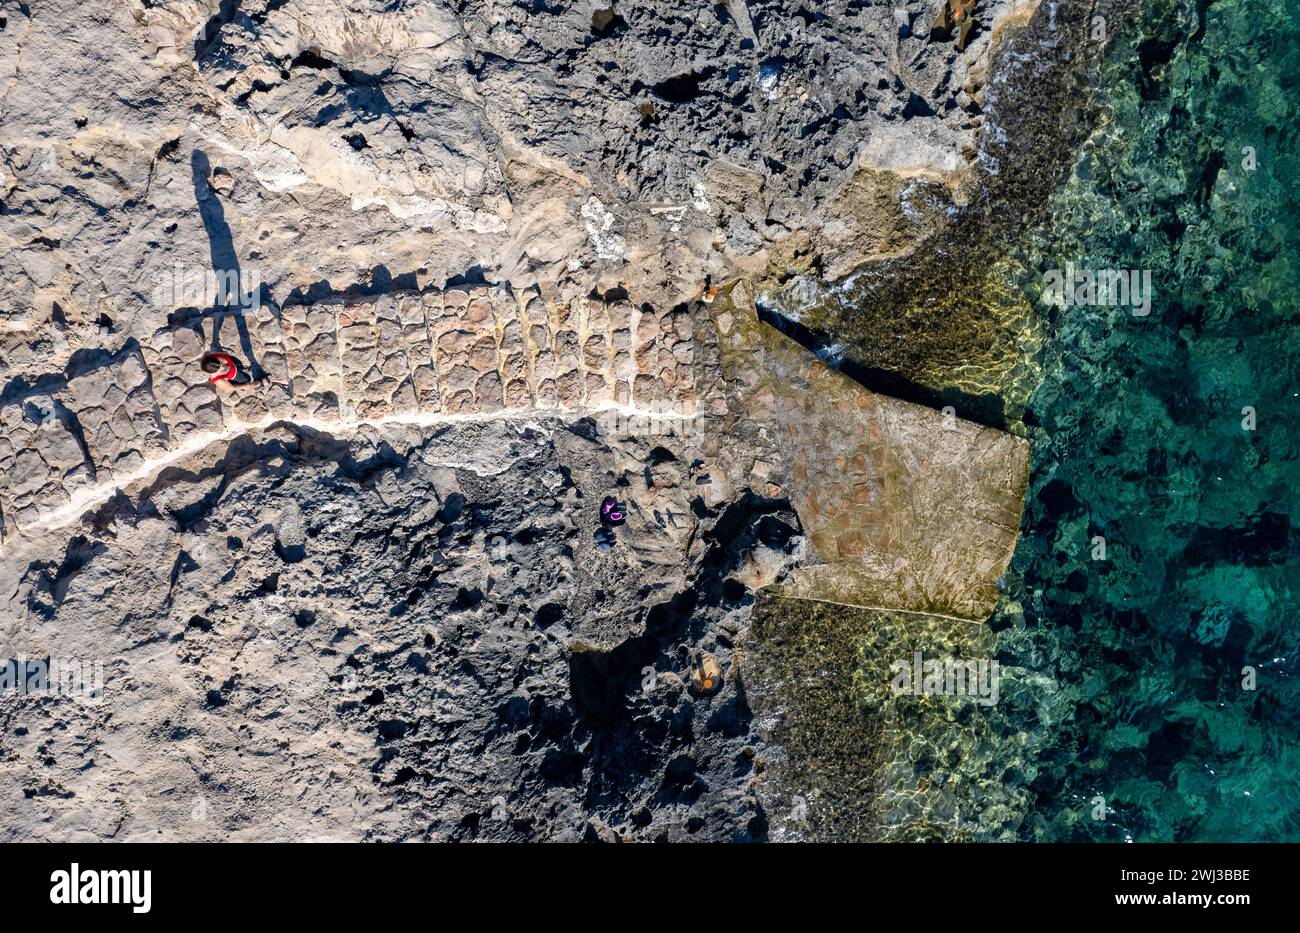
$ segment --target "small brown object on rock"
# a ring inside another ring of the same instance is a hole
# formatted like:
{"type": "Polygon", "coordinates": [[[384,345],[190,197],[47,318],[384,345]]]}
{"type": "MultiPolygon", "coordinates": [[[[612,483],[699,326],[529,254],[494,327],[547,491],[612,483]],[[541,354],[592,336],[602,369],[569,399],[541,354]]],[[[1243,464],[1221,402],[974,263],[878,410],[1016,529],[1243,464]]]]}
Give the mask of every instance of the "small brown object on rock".
{"type": "Polygon", "coordinates": [[[717,658],[711,654],[705,653],[698,658],[693,667],[692,676],[692,687],[698,692],[709,694],[715,692],[721,687],[723,679],[721,665],[717,658]]]}
{"type": "Polygon", "coordinates": [[[933,29],[949,34],[955,27],[958,33],[956,47],[959,52],[965,49],[970,31],[974,23],[973,14],[976,4],[975,0],[945,0],[940,7],[934,23],[933,29]]]}

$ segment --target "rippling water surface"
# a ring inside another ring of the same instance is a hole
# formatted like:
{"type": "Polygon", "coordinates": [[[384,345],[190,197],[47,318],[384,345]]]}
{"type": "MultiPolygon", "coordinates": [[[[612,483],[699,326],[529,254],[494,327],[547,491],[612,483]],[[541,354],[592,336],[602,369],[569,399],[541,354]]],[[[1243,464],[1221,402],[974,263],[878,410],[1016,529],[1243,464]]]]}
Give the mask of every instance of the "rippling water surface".
{"type": "Polygon", "coordinates": [[[1297,84],[1300,79],[1300,4],[1246,0],[1146,3],[1135,32],[1119,39],[1097,90],[1103,118],[1040,228],[1021,245],[1021,277],[1027,293],[1038,298],[1051,268],[1150,271],[1154,293],[1149,316],[1116,307],[1045,307],[1047,337],[1027,415],[1034,461],[1021,542],[1007,580],[1007,598],[993,621],[1004,696],[979,725],[933,752],[975,759],[958,792],[952,832],[963,837],[1053,840],[1259,840],[1300,838],[1300,382],[1297,84]]]}

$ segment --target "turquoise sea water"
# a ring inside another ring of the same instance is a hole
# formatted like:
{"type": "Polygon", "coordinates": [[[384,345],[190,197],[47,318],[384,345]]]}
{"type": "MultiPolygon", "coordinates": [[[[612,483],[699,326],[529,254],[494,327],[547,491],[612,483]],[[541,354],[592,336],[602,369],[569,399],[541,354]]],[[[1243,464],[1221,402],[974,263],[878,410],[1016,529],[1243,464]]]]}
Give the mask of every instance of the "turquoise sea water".
{"type": "Polygon", "coordinates": [[[1150,270],[1154,295],[1147,318],[1116,307],[1044,307],[1049,335],[1027,417],[1034,462],[1020,544],[1007,577],[1005,602],[991,623],[1003,672],[1003,700],[989,714],[978,760],[959,793],[967,838],[1119,841],[1300,839],[1300,280],[1297,118],[1300,114],[1300,4],[1277,0],[1157,1],[1115,43],[1097,92],[1103,118],[1040,226],[1020,246],[1026,293],[1037,299],[1047,269],[1150,270]]]}

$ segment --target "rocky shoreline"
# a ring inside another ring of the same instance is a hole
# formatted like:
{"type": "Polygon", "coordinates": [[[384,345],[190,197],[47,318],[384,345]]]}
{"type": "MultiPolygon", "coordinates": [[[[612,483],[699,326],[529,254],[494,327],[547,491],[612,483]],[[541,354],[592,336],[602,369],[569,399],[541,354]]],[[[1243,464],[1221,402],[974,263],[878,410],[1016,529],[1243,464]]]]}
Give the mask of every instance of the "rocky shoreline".
{"type": "MultiPolygon", "coordinates": [[[[0,312],[1,591],[10,656],[104,659],[104,698],[0,694],[0,779],[13,786],[4,823],[7,839],[764,840],[807,836],[777,771],[794,768],[778,685],[819,669],[806,653],[764,666],[772,624],[750,628],[757,606],[812,616],[834,605],[980,621],[991,612],[1017,536],[1028,450],[995,419],[960,417],[825,364],[761,319],[766,293],[795,274],[833,280],[873,261],[895,288],[933,275],[923,251],[962,233],[979,204],[1046,196],[1055,168],[1013,128],[1004,157],[1044,166],[988,178],[986,109],[1000,66],[1043,37],[1048,10],[990,2],[963,50],[928,30],[934,12],[919,3],[814,14],[754,1],[707,7],[697,19],[654,6],[524,8],[481,2],[394,13],[381,4],[302,1],[206,5],[186,0],[89,15],[50,7],[7,18],[0,35],[0,113],[5,121],[0,312]],[[241,354],[263,380],[253,392],[195,380],[195,358],[211,345],[241,354]],[[230,289],[195,299],[185,277],[194,269],[236,274],[230,289]],[[605,529],[596,508],[606,494],[626,501],[627,523],[605,529]]],[[[890,350],[885,365],[939,391],[967,321],[955,313],[916,360],[890,350]]],[[[869,748],[844,803],[871,836],[869,748]]],[[[851,729],[851,743],[822,753],[853,758],[872,730],[851,729]]],[[[1051,26],[1076,38],[1080,15],[1052,12],[1051,26]]],[[[842,326],[870,343],[872,327],[855,320],[842,326]]]]}

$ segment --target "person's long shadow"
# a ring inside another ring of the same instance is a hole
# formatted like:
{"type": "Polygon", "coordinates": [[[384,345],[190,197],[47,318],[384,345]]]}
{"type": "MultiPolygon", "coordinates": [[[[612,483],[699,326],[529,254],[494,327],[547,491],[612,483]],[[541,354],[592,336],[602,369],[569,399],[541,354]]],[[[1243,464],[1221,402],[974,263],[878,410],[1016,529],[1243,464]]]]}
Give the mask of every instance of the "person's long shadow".
{"type": "Polygon", "coordinates": [[[263,371],[255,356],[244,314],[253,298],[247,291],[233,242],[233,236],[224,216],[224,210],[219,199],[209,186],[210,166],[208,158],[201,150],[194,149],[191,158],[192,178],[197,205],[209,240],[210,259],[217,286],[216,302],[211,310],[212,322],[211,349],[215,351],[221,349],[220,334],[226,318],[233,315],[240,345],[254,381],[263,378],[263,371]]]}

